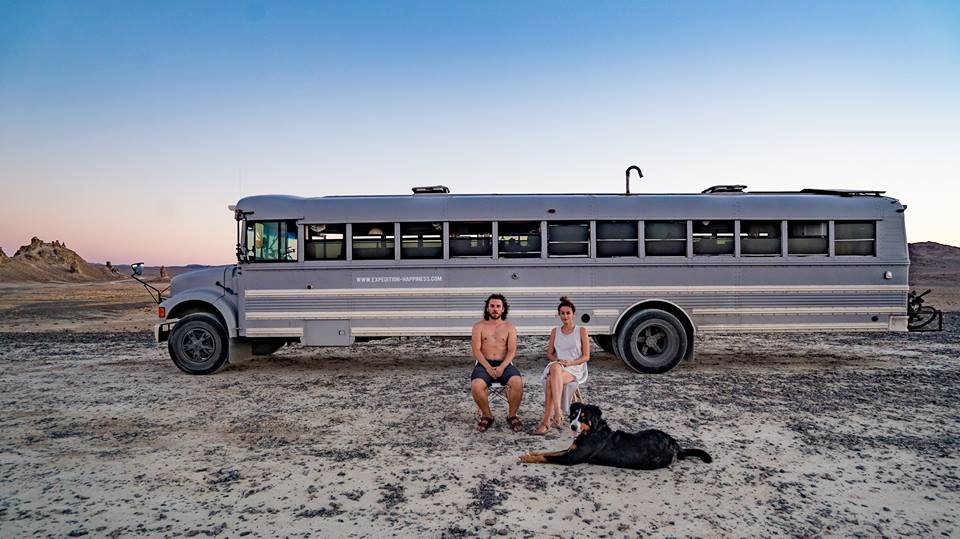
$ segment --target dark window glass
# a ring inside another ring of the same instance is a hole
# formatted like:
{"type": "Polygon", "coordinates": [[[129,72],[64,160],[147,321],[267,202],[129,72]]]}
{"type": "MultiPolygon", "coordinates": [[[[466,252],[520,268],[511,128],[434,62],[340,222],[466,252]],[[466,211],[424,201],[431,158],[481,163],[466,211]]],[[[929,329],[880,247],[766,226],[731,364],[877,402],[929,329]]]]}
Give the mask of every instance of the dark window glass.
{"type": "Polygon", "coordinates": [[[551,222],[547,224],[548,242],[548,256],[555,257],[589,257],[590,233],[589,222],[551,222]]]}
{"type": "Polygon", "coordinates": [[[734,234],[734,221],[694,220],[693,225],[693,255],[733,255],[735,251],[734,234]]]}
{"type": "Polygon", "coordinates": [[[297,253],[297,226],[295,221],[261,221],[261,222],[246,222],[246,248],[247,260],[251,262],[294,262],[298,260],[297,253]]]}
{"type": "Polygon", "coordinates": [[[781,225],[780,221],[741,221],[741,228],[740,232],[741,244],[741,255],[781,255],[781,225]]]}
{"type": "Polygon", "coordinates": [[[450,222],[449,227],[449,249],[450,257],[492,257],[492,222],[450,222]]]}
{"type": "Polygon", "coordinates": [[[826,221],[790,221],[788,224],[788,255],[824,255],[828,254],[828,226],[826,221]]]}
{"type": "Polygon", "coordinates": [[[425,223],[401,223],[401,259],[443,259],[443,252],[442,223],[436,222],[429,222],[425,223]]]}
{"type": "Polygon", "coordinates": [[[631,256],[636,257],[638,253],[638,225],[636,221],[597,221],[597,257],[618,257],[631,256]]]}
{"type": "Polygon", "coordinates": [[[539,221],[531,221],[527,222],[499,222],[498,227],[498,248],[500,257],[509,258],[535,258],[541,256],[541,234],[539,221]]]}
{"type": "Polygon", "coordinates": [[[646,221],[644,225],[645,237],[645,251],[647,256],[686,256],[686,221],[646,221]]]}
{"type": "Polygon", "coordinates": [[[359,223],[352,225],[352,259],[357,260],[392,260],[395,256],[395,239],[393,223],[359,223]]]}
{"type": "Polygon", "coordinates": [[[858,255],[863,256],[875,256],[876,230],[876,223],[872,221],[861,222],[847,221],[837,221],[834,226],[835,232],[835,255],[840,256],[858,255]]]}
{"type": "Polygon", "coordinates": [[[305,260],[344,260],[346,256],[346,224],[312,224],[306,225],[304,242],[305,251],[304,256],[305,260]]]}

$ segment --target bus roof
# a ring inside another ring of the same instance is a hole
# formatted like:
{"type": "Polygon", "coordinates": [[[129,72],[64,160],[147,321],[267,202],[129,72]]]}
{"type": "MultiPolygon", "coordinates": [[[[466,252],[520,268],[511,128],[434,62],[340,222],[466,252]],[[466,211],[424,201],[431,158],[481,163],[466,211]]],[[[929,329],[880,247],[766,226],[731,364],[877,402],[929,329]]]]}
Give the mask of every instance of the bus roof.
{"type": "Polygon", "coordinates": [[[435,194],[302,197],[286,195],[261,195],[244,197],[234,207],[247,214],[249,220],[295,220],[320,223],[365,222],[581,220],[760,219],[769,220],[792,219],[823,219],[872,220],[892,216],[906,208],[894,198],[880,196],[881,191],[808,189],[800,192],[720,192],[688,194],[435,194]]]}

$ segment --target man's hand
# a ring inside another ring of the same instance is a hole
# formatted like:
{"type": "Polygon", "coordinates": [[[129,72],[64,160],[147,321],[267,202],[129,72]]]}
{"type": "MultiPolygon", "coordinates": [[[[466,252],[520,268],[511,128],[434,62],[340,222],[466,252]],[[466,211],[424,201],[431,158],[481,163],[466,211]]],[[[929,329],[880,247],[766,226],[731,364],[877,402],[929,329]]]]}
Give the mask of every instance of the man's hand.
{"type": "Polygon", "coordinates": [[[490,377],[494,379],[496,379],[500,377],[497,373],[497,369],[489,365],[485,367],[485,370],[490,377]]]}

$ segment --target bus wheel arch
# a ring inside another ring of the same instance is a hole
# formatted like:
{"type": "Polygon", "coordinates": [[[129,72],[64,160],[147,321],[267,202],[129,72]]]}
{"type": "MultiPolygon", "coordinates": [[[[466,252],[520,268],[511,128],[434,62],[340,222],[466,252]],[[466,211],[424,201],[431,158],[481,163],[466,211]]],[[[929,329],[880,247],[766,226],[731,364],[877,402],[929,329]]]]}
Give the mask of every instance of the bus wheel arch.
{"type": "Polygon", "coordinates": [[[205,313],[215,317],[227,332],[230,333],[230,327],[220,310],[214,305],[205,301],[199,300],[189,300],[178,304],[171,309],[167,316],[167,319],[182,319],[192,314],[201,313],[205,313]]]}
{"type": "Polygon", "coordinates": [[[661,373],[669,370],[682,360],[692,359],[695,354],[695,326],[692,319],[686,311],[674,303],[659,298],[638,302],[627,309],[619,316],[613,327],[612,338],[615,355],[636,371],[647,373],[661,373]],[[663,365],[645,366],[629,351],[624,349],[625,343],[629,338],[625,332],[637,333],[638,323],[645,330],[675,338],[678,342],[677,357],[669,358],[663,365]]]}

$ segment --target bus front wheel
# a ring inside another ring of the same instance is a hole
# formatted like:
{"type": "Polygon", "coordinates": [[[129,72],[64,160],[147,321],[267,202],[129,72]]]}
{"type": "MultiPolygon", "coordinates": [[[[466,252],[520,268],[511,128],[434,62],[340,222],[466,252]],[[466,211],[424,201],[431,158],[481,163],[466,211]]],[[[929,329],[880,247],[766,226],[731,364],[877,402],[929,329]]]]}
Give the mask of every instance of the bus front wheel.
{"type": "Polygon", "coordinates": [[[215,373],[226,364],[229,355],[227,331],[215,316],[205,313],[195,313],[182,318],[175,324],[168,341],[168,350],[175,365],[185,373],[202,375],[215,373]]]}
{"type": "Polygon", "coordinates": [[[684,357],[688,344],[687,336],[681,323],[674,315],[660,309],[645,309],[629,317],[618,330],[613,340],[616,355],[634,370],[644,373],[662,373],[670,370],[684,357]]]}

